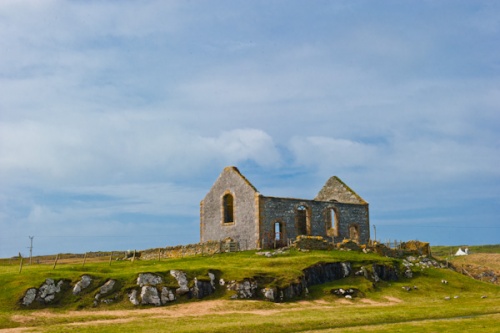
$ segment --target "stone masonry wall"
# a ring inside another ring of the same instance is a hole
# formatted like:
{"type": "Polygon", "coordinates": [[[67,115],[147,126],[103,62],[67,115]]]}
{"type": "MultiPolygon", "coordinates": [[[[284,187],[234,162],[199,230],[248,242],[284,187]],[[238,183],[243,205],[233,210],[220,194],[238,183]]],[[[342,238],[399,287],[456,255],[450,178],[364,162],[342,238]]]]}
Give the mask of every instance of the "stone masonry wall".
{"type": "Polygon", "coordinates": [[[310,236],[321,236],[328,239],[332,239],[327,234],[327,223],[331,221],[330,212],[331,209],[335,209],[338,213],[338,226],[337,235],[333,240],[337,242],[341,241],[345,238],[349,238],[349,229],[350,225],[354,224],[358,226],[359,240],[363,245],[369,241],[369,226],[368,205],[346,204],[331,202],[285,198],[267,197],[261,196],[260,203],[260,235],[262,248],[268,248],[274,246],[275,229],[275,222],[281,222],[284,228],[282,237],[285,242],[289,239],[295,239],[299,234],[297,222],[297,207],[302,205],[308,208],[310,216],[310,236]]]}
{"type": "Polygon", "coordinates": [[[227,237],[239,242],[241,249],[251,249],[256,248],[258,235],[256,219],[257,213],[256,200],[258,193],[254,187],[242,176],[236,168],[232,167],[227,167],[221,174],[213,186],[200,205],[200,234],[200,238],[201,242],[224,240],[227,237]],[[222,197],[229,192],[234,197],[234,222],[230,223],[223,223],[222,197]]]}
{"type": "Polygon", "coordinates": [[[160,258],[160,259],[177,258],[200,255],[212,255],[218,253],[224,252],[224,244],[219,241],[213,241],[209,242],[184,245],[172,246],[161,248],[149,249],[141,251],[141,256],[139,257],[143,260],[154,260],[160,258]]]}
{"type": "Polygon", "coordinates": [[[359,244],[366,244],[369,242],[370,238],[369,213],[369,209],[368,205],[361,205],[340,203],[336,203],[337,208],[339,212],[340,218],[338,237],[335,237],[334,242],[340,242],[345,238],[349,238],[349,227],[352,225],[357,225],[359,234],[359,244]]]}

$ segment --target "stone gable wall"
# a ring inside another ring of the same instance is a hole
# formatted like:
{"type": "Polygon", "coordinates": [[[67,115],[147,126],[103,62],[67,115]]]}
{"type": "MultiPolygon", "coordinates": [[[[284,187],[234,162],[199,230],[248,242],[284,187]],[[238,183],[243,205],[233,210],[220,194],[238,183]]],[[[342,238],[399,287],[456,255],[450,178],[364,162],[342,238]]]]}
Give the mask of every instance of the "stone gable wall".
{"type": "Polygon", "coordinates": [[[243,249],[256,247],[258,234],[256,224],[257,209],[256,204],[256,197],[258,194],[253,186],[236,171],[226,167],[200,205],[200,239],[202,243],[209,241],[222,240],[226,238],[230,238],[238,242],[243,249]],[[234,223],[223,223],[222,211],[222,198],[226,193],[232,193],[234,200],[234,223]]]}
{"type": "Polygon", "coordinates": [[[323,201],[331,201],[333,200],[344,203],[359,204],[365,204],[366,202],[358,195],[337,177],[331,177],[326,183],[324,187],[320,191],[314,200],[323,201]]]}

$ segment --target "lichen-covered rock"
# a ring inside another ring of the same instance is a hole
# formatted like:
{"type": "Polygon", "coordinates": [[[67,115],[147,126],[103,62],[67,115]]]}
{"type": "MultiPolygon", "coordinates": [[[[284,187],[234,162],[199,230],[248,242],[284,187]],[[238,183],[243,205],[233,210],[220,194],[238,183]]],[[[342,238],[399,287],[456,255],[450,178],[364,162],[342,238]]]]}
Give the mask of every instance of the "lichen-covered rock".
{"type": "Polygon", "coordinates": [[[176,289],[176,294],[179,295],[183,295],[189,292],[188,281],[185,273],[181,271],[177,270],[171,270],[170,273],[177,281],[179,286],[180,287],[176,289]]]}
{"type": "Polygon", "coordinates": [[[134,305],[139,305],[140,303],[137,297],[137,291],[138,290],[134,289],[133,290],[132,289],[128,295],[130,302],[134,305]]]}
{"type": "Polygon", "coordinates": [[[56,292],[60,291],[55,284],[54,280],[50,279],[46,279],[45,283],[39,288],[39,298],[43,299],[44,300],[50,296],[50,295],[54,295],[56,292]]]}
{"type": "Polygon", "coordinates": [[[210,282],[213,288],[215,289],[215,276],[214,274],[209,272],[208,275],[210,279],[210,282]]]}
{"type": "Polygon", "coordinates": [[[78,295],[81,291],[89,286],[92,280],[92,278],[88,275],[83,275],[80,280],[75,285],[73,289],[73,293],[74,295],[78,295]]]}
{"type": "Polygon", "coordinates": [[[146,285],[155,286],[162,283],[163,282],[161,276],[155,275],[157,274],[147,273],[140,273],[137,279],[137,284],[141,287],[145,286],[146,285]]]}
{"type": "Polygon", "coordinates": [[[161,300],[162,304],[164,304],[175,301],[176,299],[175,294],[169,288],[165,287],[163,287],[161,293],[161,300]]]}
{"type": "Polygon", "coordinates": [[[115,285],[116,281],[112,279],[110,279],[102,286],[101,286],[99,294],[102,295],[108,294],[108,293],[112,291],[115,285]]]}
{"type": "Polygon", "coordinates": [[[25,306],[27,306],[31,305],[36,298],[37,293],[37,289],[35,288],[31,288],[26,291],[25,295],[22,300],[22,304],[25,306]]]}
{"type": "Polygon", "coordinates": [[[56,293],[59,293],[64,282],[63,280],[60,280],[56,285],[54,280],[50,279],[46,279],[45,283],[39,288],[38,293],[37,300],[42,303],[49,303],[55,299],[56,293]]]}
{"type": "Polygon", "coordinates": [[[261,290],[264,296],[264,298],[270,301],[274,302],[275,300],[275,296],[277,292],[278,291],[274,288],[265,288],[261,290]]]}
{"type": "Polygon", "coordinates": [[[151,305],[160,306],[161,304],[161,300],[156,287],[152,286],[143,286],[141,290],[141,303],[144,305],[151,305]]]}
{"type": "Polygon", "coordinates": [[[253,298],[257,295],[256,294],[258,287],[258,283],[254,280],[249,279],[245,279],[245,280],[241,282],[231,281],[227,286],[227,290],[232,290],[236,291],[239,298],[244,299],[253,298]]]}

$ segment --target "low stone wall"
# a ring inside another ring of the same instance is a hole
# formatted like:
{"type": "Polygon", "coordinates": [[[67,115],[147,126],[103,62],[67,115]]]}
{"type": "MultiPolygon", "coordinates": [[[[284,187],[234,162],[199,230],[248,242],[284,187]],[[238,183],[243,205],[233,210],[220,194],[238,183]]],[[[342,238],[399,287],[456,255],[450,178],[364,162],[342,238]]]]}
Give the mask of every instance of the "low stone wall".
{"type": "Polygon", "coordinates": [[[298,249],[307,250],[329,250],[333,249],[332,244],[320,236],[307,236],[301,235],[296,237],[296,239],[291,246],[298,249]]]}
{"type": "Polygon", "coordinates": [[[161,248],[150,249],[141,251],[141,259],[146,260],[162,259],[175,258],[180,258],[189,256],[206,255],[211,255],[219,253],[226,252],[227,247],[226,242],[214,241],[208,241],[208,242],[184,245],[173,246],[169,247],[161,248]]]}

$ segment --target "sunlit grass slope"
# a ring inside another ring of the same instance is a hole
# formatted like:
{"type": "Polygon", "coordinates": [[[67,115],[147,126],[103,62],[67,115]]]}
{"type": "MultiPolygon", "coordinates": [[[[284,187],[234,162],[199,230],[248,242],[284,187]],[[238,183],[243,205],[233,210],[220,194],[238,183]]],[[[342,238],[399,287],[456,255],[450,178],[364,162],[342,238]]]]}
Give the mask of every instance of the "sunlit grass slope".
{"type": "MultiPolygon", "coordinates": [[[[110,278],[116,279],[124,290],[135,286],[137,275],[144,272],[158,273],[168,279],[168,271],[173,269],[184,270],[190,279],[197,277],[206,279],[209,271],[216,273],[217,277],[229,281],[258,276],[268,283],[289,283],[297,279],[305,268],[320,262],[351,262],[354,268],[375,263],[400,265],[400,260],[351,251],[312,251],[307,253],[296,251],[270,258],[256,255],[254,251],[238,252],[205,257],[195,257],[157,261],[119,261],[110,263],[87,264],[83,268],[81,263],[58,265],[54,270],[52,265],[26,265],[19,274],[19,265],[0,264],[0,328],[13,328],[18,327],[39,332],[65,332],[69,330],[83,332],[269,332],[320,331],[329,332],[390,332],[462,332],[465,327],[483,332],[497,332],[500,309],[500,287],[474,280],[450,270],[433,268],[426,269],[414,268],[414,277],[410,279],[402,278],[396,282],[380,282],[375,284],[363,277],[355,276],[310,288],[308,297],[295,301],[281,304],[261,301],[229,300],[228,294],[221,291],[201,301],[182,299],[174,304],[157,308],[149,306],[134,307],[126,297],[114,304],[92,307],[92,298],[100,285],[110,278]],[[91,274],[95,280],[86,296],[71,296],[48,310],[25,310],[18,304],[27,288],[40,286],[46,278],[70,280],[74,284],[82,274],[91,274]],[[351,300],[335,297],[330,291],[334,288],[358,288],[364,296],[351,300]],[[413,287],[410,292],[405,290],[406,285],[413,287]],[[440,280],[447,280],[449,284],[443,284],[440,280]]],[[[170,280],[165,283],[174,285],[176,281],[170,280]]]]}

